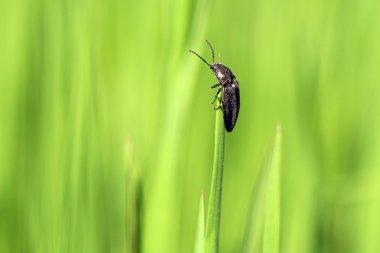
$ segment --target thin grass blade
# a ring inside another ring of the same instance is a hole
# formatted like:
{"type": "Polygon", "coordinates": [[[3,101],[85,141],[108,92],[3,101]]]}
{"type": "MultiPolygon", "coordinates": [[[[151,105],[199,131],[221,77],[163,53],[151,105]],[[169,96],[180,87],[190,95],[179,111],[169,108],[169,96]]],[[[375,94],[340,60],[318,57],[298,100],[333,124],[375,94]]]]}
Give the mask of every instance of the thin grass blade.
{"type": "Polygon", "coordinates": [[[214,253],[219,252],[219,238],[221,206],[222,196],[222,187],[224,155],[225,129],[223,119],[223,114],[222,110],[217,110],[216,113],[215,141],[214,157],[214,161],[211,187],[209,204],[208,205],[208,209],[206,225],[205,244],[205,253],[214,253]]]}
{"type": "Polygon", "coordinates": [[[195,246],[194,253],[204,253],[204,243],[205,225],[205,219],[204,200],[204,194],[202,193],[201,195],[199,209],[198,219],[197,230],[195,246]]]}
{"type": "Polygon", "coordinates": [[[268,183],[267,187],[265,203],[265,210],[263,242],[263,253],[278,253],[280,245],[280,176],[281,154],[281,127],[279,124],[277,127],[275,140],[272,152],[271,158],[268,169],[270,171],[268,179],[268,183]]]}
{"type": "Polygon", "coordinates": [[[279,252],[280,232],[280,177],[281,155],[281,126],[278,124],[276,132],[274,143],[269,151],[254,191],[252,196],[251,207],[248,220],[248,225],[246,229],[245,240],[243,247],[243,253],[257,253],[261,252],[270,253],[275,253],[279,252]]]}

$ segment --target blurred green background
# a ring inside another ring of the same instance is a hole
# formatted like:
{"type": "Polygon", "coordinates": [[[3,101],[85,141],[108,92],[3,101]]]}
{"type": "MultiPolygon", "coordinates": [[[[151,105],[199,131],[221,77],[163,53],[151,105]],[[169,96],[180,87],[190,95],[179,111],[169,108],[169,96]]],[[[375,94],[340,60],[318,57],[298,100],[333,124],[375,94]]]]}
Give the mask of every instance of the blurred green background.
{"type": "Polygon", "coordinates": [[[200,194],[204,191],[208,201],[213,157],[215,111],[209,103],[215,91],[208,88],[217,82],[208,67],[187,50],[192,49],[211,62],[211,54],[204,39],[209,40],[238,78],[241,89],[241,108],[238,122],[233,132],[226,136],[225,167],[221,231],[221,253],[241,252],[251,196],[277,122],[281,122],[283,130],[281,196],[281,252],[361,252],[380,252],[380,2],[376,0],[318,0],[190,1],[185,0],[135,1],[81,1],[14,0],[0,3],[0,252],[135,252],[139,244],[141,252],[193,252],[200,194]]]}

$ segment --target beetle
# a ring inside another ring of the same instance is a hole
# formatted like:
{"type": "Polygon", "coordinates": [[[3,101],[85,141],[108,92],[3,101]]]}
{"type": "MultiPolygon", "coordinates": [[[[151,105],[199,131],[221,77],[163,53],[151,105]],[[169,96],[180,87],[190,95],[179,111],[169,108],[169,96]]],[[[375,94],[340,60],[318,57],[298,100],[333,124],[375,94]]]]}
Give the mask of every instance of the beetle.
{"type": "Polygon", "coordinates": [[[229,68],[221,64],[219,55],[219,63],[216,63],[214,57],[214,52],[213,48],[210,43],[206,39],[206,42],[210,48],[212,53],[212,58],[213,62],[210,64],[202,57],[194,51],[190,50],[189,51],[197,56],[210,67],[210,68],[218,81],[218,83],[210,87],[213,88],[219,88],[215,94],[214,99],[211,103],[212,104],[216,101],[220,92],[222,92],[222,96],[220,101],[220,105],[214,108],[215,110],[222,109],[224,118],[224,124],[227,132],[231,132],[235,125],[238,117],[240,106],[240,89],[239,84],[235,76],[229,68]]]}

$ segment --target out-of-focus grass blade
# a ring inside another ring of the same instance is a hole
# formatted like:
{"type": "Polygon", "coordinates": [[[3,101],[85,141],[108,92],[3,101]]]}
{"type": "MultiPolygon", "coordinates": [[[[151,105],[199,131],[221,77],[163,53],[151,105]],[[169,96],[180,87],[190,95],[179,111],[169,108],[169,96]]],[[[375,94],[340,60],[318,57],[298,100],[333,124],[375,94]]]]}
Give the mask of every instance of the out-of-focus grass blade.
{"type": "Polygon", "coordinates": [[[222,191],[224,152],[225,131],[223,119],[223,114],[222,110],[217,110],[216,113],[215,140],[213,172],[212,177],[212,181],[210,193],[210,199],[208,204],[207,219],[206,223],[205,246],[205,253],[215,253],[219,252],[220,217],[221,211],[222,191]]]}
{"type": "Polygon", "coordinates": [[[243,252],[246,253],[256,253],[260,252],[269,253],[274,253],[279,252],[280,230],[280,176],[281,154],[281,126],[277,125],[276,133],[274,143],[268,155],[252,198],[251,210],[249,216],[249,222],[246,230],[246,234],[243,252]]]}
{"type": "Polygon", "coordinates": [[[201,195],[200,202],[198,218],[197,231],[195,245],[194,253],[204,253],[204,241],[205,223],[204,204],[204,194],[202,193],[201,195]]]}
{"type": "Polygon", "coordinates": [[[126,163],[127,169],[126,173],[127,177],[127,187],[126,191],[127,195],[127,229],[128,241],[129,249],[131,253],[137,253],[141,252],[141,225],[142,203],[142,187],[140,177],[134,159],[133,144],[129,139],[126,144],[126,163]]]}
{"type": "Polygon", "coordinates": [[[178,1],[171,6],[170,1],[164,1],[172,7],[173,12],[168,12],[169,16],[175,15],[169,19],[177,20],[172,25],[179,28],[174,33],[169,24],[164,29],[173,44],[161,47],[167,50],[168,55],[162,63],[166,62],[160,71],[162,84],[170,84],[170,89],[167,90],[167,99],[161,97],[160,108],[155,114],[161,117],[162,130],[158,136],[159,147],[156,158],[155,168],[147,177],[146,199],[144,199],[144,214],[142,251],[160,253],[177,252],[184,247],[180,243],[180,223],[179,210],[181,194],[178,190],[179,174],[177,163],[179,162],[177,153],[182,144],[186,119],[192,103],[195,90],[197,66],[201,66],[200,62],[192,57],[184,46],[185,34],[189,32],[190,45],[202,43],[208,23],[209,1],[178,1]],[[162,231],[167,231],[167,233],[156,232],[158,228],[162,231]],[[192,18],[187,25],[188,19],[191,12],[192,18]],[[187,4],[195,5],[188,9],[187,4]],[[186,27],[191,27],[190,31],[186,27]]]}
{"type": "Polygon", "coordinates": [[[265,207],[264,216],[265,214],[264,221],[263,248],[263,253],[275,253],[279,252],[280,232],[280,180],[281,146],[281,126],[277,125],[276,134],[274,145],[272,151],[271,158],[268,169],[269,170],[268,183],[266,189],[265,207]]]}

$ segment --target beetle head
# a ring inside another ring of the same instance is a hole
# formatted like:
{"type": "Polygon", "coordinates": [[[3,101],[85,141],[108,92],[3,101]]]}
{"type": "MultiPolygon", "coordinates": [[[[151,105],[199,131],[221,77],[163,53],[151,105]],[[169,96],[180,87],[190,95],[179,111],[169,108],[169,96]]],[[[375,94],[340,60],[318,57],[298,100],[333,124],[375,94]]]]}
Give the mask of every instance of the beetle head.
{"type": "Polygon", "coordinates": [[[221,84],[225,84],[231,82],[235,77],[229,68],[219,63],[214,63],[214,64],[210,66],[210,67],[213,72],[213,73],[218,80],[221,84]]]}
{"type": "MultiPolygon", "coordinates": [[[[215,61],[215,57],[213,48],[210,43],[206,40],[207,43],[211,50],[212,54],[212,60],[213,60],[212,64],[209,64],[205,59],[195,52],[191,50],[189,50],[189,51],[197,56],[204,62],[209,66],[213,73],[221,84],[227,83],[231,81],[234,77],[231,71],[226,67],[220,63],[216,63],[215,61]]],[[[219,54],[219,58],[220,60],[220,56],[219,54]]]]}

